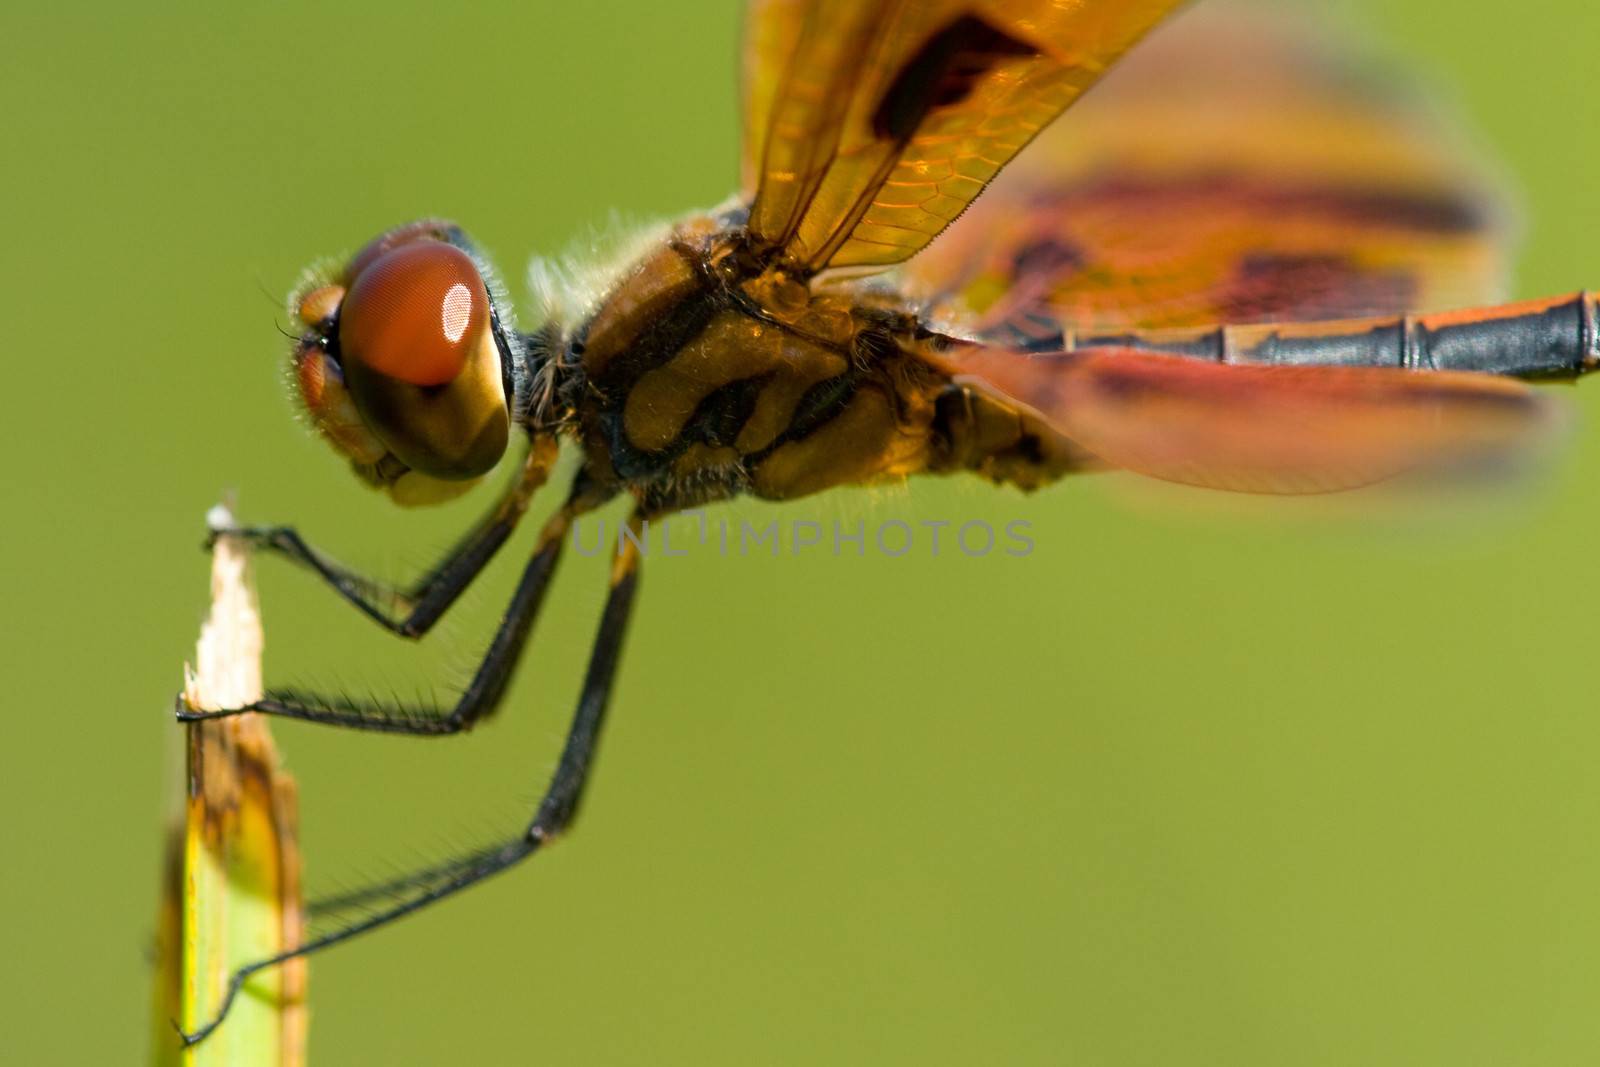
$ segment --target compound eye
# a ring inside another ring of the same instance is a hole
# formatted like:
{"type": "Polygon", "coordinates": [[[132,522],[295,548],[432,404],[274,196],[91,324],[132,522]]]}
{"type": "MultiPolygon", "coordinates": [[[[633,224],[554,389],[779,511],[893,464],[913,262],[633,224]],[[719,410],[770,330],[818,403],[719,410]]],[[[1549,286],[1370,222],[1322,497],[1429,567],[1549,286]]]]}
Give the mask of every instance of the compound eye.
{"type": "Polygon", "coordinates": [[[482,343],[489,324],[489,295],[473,260],[461,250],[443,241],[422,240],[392,248],[362,266],[343,299],[338,326],[341,356],[346,365],[353,361],[394,380],[418,386],[440,386],[457,378],[482,343]]]}
{"type": "Polygon", "coordinates": [[[364,424],[406,467],[440,480],[473,479],[494,467],[509,441],[510,421],[501,356],[492,324],[488,290],[472,258],[453,244],[403,231],[405,242],[358,256],[349,271],[349,285],[338,310],[339,359],[345,387],[364,424]]]}

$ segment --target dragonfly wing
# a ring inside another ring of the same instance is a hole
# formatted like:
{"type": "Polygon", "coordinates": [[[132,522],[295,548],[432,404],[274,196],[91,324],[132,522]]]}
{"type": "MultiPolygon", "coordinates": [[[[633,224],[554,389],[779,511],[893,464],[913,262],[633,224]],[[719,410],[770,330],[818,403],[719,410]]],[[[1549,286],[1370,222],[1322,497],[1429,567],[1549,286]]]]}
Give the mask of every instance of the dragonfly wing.
{"type": "Polygon", "coordinates": [[[1376,68],[1345,35],[1299,16],[1203,3],[1152,34],[1071,116],[1042,135],[955,227],[905,269],[904,287],[937,318],[993,343],[1046,346],[1067,327],[1111,329],[1349,318],[1501,300],[1510,213],[1444,121],[1386,69],[1376,68]]]}
{"type": "Polygon", "coordinates": [[[935,359],[957,382],[972,385],[1036,413],[1063,436],[1107,465],[1162,480],[1228,491],[1273,494],[1312,494],[1352,489],[1407,474],[1472,469],[1502,461],[1541,439],[1556,413],[1552,404],[1520,382],[1486,375],[1438,372],[1423,373],[1387,368],[1223,364],[1132,349],[1104,349],[1052,354],[1035,354],[958,342],[935,359]]]}
{"type": "Polygon", "coordinates": [[[751,0],[747,14],[745,54],[745,185],[752,202],[749,229],[759,248],[777,254],[804,274],[832,267],[874,268],[899,263],[923,248],[967,207],[1019,150],[1102,76],[1102,72],[1182,0],[776,0],[751,0]]]}

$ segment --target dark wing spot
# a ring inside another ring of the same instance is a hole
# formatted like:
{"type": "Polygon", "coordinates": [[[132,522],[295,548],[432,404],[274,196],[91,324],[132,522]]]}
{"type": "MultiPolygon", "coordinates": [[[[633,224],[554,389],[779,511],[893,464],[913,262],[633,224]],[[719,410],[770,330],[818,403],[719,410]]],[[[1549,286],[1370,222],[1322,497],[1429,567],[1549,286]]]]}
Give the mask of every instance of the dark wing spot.
{"type": "Polygon", "coordinates": [[[1260,254],[1247,257],[1240,263],[1222,299],[1232,319],[1242,322],[1265,322],[1298,319],[1321,320],[1413,307],[1419,281],[1407,272],[1391,270],[1377,271],[1362,267],[1343,255],[1260,254]]]}
{"type": "Polygon", "coordinates": [[[1394,228],[1429,234],[1464,235],[1490,230],[1495,222],[1494,209],[1479,196],[1456,190],[1399,191],[1311,185],[1283,186],[1228,174],[1197,175],[1168,179],[1154,179],[1108,173],[1078,184],[1038,191],[1033,204],[1051,211],[1066,211],[1087,206],[1107,211],[1124,207],[1131,213],[1148,204],[1192,204],[1202,211],[1207,200],[1230,206],[1248,205],[1266,218],[1292,214],[1318,216],[1344,221],[1357,226],[1394,228]]]}
{"type": "Polygon", "coordinates": [[[1451,190],[1415,194],[1375,190],[1335,197],[1345,215],[1357,223],[1395,226],[1426,233],[1465,234],[1483,231],[1491,227],[1494,221],[1492,211],[1478,196],[1451,190]]]}
{"type": "Polygon", "coordinates": [[[1038,56],[1038,49],[999,30],[970,13],[959,17],[934,34],[910,59],[891,82],[873,113],[872,124],[876,137],[897,142],[909,139],[931,109],[957,104],[966,99],[986,73],[1009,58],[1038,56]]]}
{"type": "Polygon", "coordinates": [[[1013,277],[1018,280],[1048,279],[1053,282],[1058,281],[1082,268],[1087,259],[1078,247],[1056,237],[1043,237],[1023,244],[1013,256],[1013,277]]]}
{"type": "Polygon", "coordinates": [[[1172,394],[1175,390],[1174,385],[1141,366],[1119,366],[1113,361],[1109,361],[1093,379],[1094,390],[1107,401],[1131,405],[1153,400],[1172,394]]]}

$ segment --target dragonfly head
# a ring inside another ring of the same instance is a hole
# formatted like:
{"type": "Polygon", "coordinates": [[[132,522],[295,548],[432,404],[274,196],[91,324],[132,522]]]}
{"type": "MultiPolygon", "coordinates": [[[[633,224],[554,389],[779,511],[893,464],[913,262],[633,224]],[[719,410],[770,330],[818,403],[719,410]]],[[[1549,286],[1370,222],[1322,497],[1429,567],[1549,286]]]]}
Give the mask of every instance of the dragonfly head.
{"type": "Polygon", "coordinates": [[[350,461],[357,474],[404,505],[438,503],[463,493],[499,462],[509,443],[518,348],[515,331],[506,328],[489,280],[493,276],[456,225],[431,218],[392,229],[366,245],[341,270],[314,272],[292,297],[291,310],[302,332],[291,353],[292,387],[319,433],[350,461]]]}

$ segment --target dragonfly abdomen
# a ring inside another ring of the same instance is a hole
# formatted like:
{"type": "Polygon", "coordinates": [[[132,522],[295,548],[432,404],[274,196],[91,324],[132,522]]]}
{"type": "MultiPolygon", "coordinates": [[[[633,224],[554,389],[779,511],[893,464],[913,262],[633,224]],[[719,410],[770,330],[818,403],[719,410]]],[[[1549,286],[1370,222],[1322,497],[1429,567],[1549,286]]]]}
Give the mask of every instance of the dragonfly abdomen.
{"type": "Polygon", "coordinates": [[[1235,364],[1391,367],[1428,371],[1467,371],[1536,379],[1571,379],[1600,367],[1596,295],[1587,291],[1561,297],[1444,313],[1329,322],[1235,325],[1201,329],[1102,332],[1075,331],[1064,334],[1063,349],[1136,348],[1235,364]]]}

